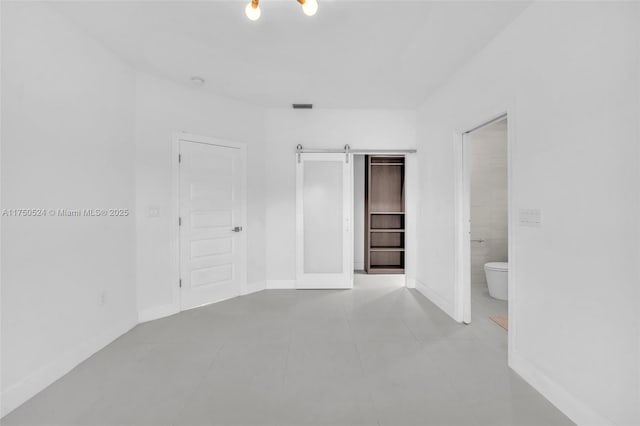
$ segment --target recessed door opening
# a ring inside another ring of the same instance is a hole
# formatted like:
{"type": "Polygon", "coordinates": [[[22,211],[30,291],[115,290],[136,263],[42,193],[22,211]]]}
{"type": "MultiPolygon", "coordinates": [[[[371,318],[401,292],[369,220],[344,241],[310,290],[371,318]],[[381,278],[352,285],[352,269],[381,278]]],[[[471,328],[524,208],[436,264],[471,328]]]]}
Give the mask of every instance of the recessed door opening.
{"type": "Polygon", "coordinates": [[[467,134],[465,138],[465,157],[468,170],[469,196],[469,287],[471,315],[472,321],[489,319],[508,330],[507,284],[508,266],[508,204],[507,119],[505,118],[482,127],[467,134]]]}
{"type": "Polygon", "coordinates": [[[406,246],[405,241],[406,228],[405,177],[405,155],[354,155],[354,269],[356,273],[356,280],[364,285],[371,283],[380,283],[405,285],[406,246]],[[383,275],[376,279],[375,275],[383,275]]]}

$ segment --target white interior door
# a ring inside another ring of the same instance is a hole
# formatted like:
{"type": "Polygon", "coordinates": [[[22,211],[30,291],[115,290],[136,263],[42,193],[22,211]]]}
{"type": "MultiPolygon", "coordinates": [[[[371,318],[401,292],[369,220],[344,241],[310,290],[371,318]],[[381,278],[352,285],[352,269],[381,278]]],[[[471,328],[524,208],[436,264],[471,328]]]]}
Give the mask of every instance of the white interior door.
{"type": "Polygon", "coordinates": [[[345,154],[309,154],[297,154],[297,232],[296,265],[297,273],[296,288],[301,289],[336,289],[353,288],[353,259],[352,246],[353,242],[351,222],[353,205],[352,194],[352,158],[348,162],[345,154]]]}
{"type": "Polygon", "coordinates": [[[246,240],[244,236],[245,160],[243,147],[180,140],[180,173],[179,177],[180,211],[180,246],[181,308],[186,309],[227,299],[240,295],[245,284],[246,240]]]}

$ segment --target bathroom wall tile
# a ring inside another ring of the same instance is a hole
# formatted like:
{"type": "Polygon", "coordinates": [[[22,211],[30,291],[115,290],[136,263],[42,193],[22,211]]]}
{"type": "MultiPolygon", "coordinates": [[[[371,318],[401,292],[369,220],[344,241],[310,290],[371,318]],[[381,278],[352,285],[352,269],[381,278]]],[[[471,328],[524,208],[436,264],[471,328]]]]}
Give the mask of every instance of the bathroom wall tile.
{"type": "Polygon", "coordinates": [[[476,240],[483,239],[483,243],[471,242],[471,283],[475,286],[486,286],[486,279],[484,271],[484,264],[493,261],[507,261],[507,226],[508,222],[507,205],[508,196],[507,187],[507,141],[506,122],[500,122],[474,132],[471,137],[471,192],[470,196],[471,216],[471,238],[476,240]]]}

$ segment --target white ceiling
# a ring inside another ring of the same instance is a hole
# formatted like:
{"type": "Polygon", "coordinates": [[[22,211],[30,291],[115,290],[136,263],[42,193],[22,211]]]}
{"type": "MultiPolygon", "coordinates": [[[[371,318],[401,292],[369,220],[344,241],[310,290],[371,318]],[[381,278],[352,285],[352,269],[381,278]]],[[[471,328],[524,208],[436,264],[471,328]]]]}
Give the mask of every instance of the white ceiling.
{"type": "Polygon", "coordinates": [[[415,107],[494,37],[527,6],[528,2],[484,2],[368,1],[319,0],[319,11],[313,18],[304,15],[295,0],[261,0],[262,18],[254,23],[244,15],[245,0],[223,1],[150,1],[70,2],[54,3],[57,9],[136,68],[184,84],[195,74],[206,79],[204,90],[266,106],[287,106],[293,103],[313,103],[318,107],[343,108],[392,108],[415,107]]]}

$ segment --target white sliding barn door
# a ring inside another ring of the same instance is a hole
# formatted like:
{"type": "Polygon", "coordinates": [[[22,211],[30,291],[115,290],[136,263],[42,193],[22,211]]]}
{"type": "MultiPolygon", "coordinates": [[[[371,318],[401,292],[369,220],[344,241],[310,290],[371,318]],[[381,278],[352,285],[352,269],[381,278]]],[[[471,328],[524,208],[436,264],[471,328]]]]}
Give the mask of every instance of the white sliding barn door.
{"type": "Polygon", "coordinates": [[[181,158],[179,175],[180,213],[180,263],[181,285],[181,309],[186,309],[223,300],[240,295],[245,285],[246,240],[244,236],[245,164],[245,151],[240,147],[181,140],[179,149],[181,158]]]}
{"type": "Polygon", "coordinates": [[[297,208],[296,283],[297,289],[344,289],[353,287],[352,218],[352,158],[347,162],[346,154],[336,153],[316,154],[298,154],[296,166],[297,208]]]}

